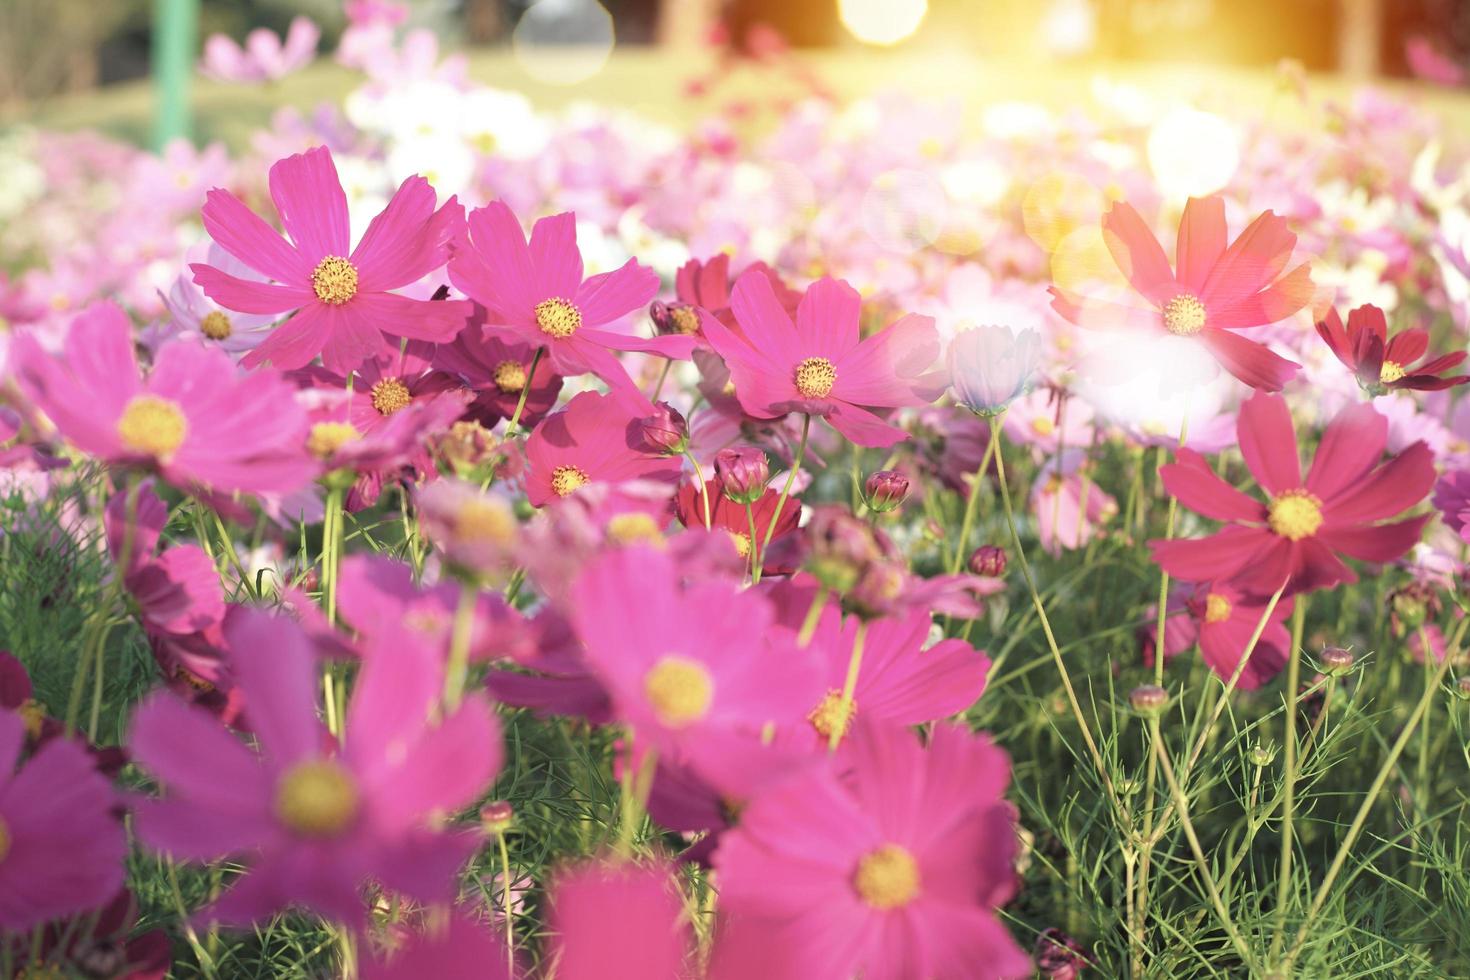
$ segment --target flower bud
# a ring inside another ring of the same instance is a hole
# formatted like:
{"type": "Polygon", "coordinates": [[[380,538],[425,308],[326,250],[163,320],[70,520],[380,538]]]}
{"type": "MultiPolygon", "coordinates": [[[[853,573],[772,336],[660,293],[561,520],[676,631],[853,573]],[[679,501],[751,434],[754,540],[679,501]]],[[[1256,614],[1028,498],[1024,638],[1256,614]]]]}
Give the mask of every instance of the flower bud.
{"type": "Polygon", "coordinates": [[[471,420],[460,420],[452,424],[449,429],[433,439],[433,446],[438,456],[459,475],[467,476],[480,467],[493,461],[497,455],[495,451],[497,443],[495,436],[479,422],[471,420]]]}
{"type": "Polygon", "coordinates": [[[661,401],[657,403],[653,414],[641,419],[639,424],[643,441],[651,451],[658,452],[671,456],[681,455],[688,448],[689,434],[688,423],[682,415],[666,402],[661,401]]]}
{"type": "Polygon", "coordinates": [[[910,479],[900,471],[882,470],[873,472],[867,479],[865,485],[865,499],[870,509],[878,513],[885,513],[900,507],[907,498],[910,491],[910,479]]]}
{"type": "Polygon", "coordinates": [[[1130,692],[1129,699],[1130,706],[1140,715],[1146,717],[1156,717],[1163,713],[1169,702],[1168,692],[1164,688],[1151,684],[1146,684],[1135,688],[1130,692]]]}
{"type": "Polygon", "coordinates": [[[807,530],[810,547],[808,569],[824,586],[843,595],[855,586],[871,565],[882,558],[881,550],[869,526],[841,506],[825,505],[814,508],[807,530]]]}
{"type": "Polygon", "coordinates": [[[685,303],[666,303],[654,300],[649,309],[650,318],[660,334],[689,335],[698,333],[700,328],[699,316],[694,307],[685,303]]]}
{"type": "Polygon", "coordinates": [[[1328,647],[1322,651],[1319,657],[1319,662],[1323,673],[1330,677],[1342,676],[1350,671],[1354,662],[1354,655],[1348,649],[1337,647],[1328,647]]]}
{"type": "Polygon", "coordinates": [[[739,446],[721,450],[715,457],[716,478],[724,494],[733,501],[740,504],[754,503],[764,495],[770,476],[769,466],[765,453],[754,446],[739,446]]]}
{"type": "Polygon", "coordinates": [[[1457,697],[1463,700],[1470,701],[1470,675],[1466,675],[1459,677],[1454,686],[1453,691],[1457,697]]]}
{"type": "Polygon", "coordinates": [[[1276,754],[1276,747],[1272,744],[1257,742],[1249,751],[1249,761],[1256,767],[1263,768],[1271,764],[1276,754]]]}
{"type": "Polygon", "coordinates": [[[958,402],[978,414],[995,416],[1029,388],[1037,368],[1040,355],[1040,335],[1034,330],[1028,329],[1015,333],[1003,326],[979,326],[959,332],[951,341],[947,354],[953,392],[958,402]]]}
{"type": "Polygon", "coordinates": [[[489,802],[483,806],[480,812],[481,823],[487,832],[498,835],[509,829],[514,819],[514,811],[512,806],[508,801],[498,800],[489,802]]]}
{"type": "Polygon", "coordinates": [[[985,545],[978,548],[973,552],[968,561],[968,567],[971,573],[981,577],[998,578],[1004,577],[1007,569],[1007,557],[1004,549],[994,545],[985,545]]]}
{"type": "Polygon", "coordinates": [[[1034,961],[1038,977],[1042,980],[1075,980],[1088,964],[1085,950],[1078,942],[1057,928],[1051,927],[1042,931],[1037,937],[1034,949],[1034,961]]]}

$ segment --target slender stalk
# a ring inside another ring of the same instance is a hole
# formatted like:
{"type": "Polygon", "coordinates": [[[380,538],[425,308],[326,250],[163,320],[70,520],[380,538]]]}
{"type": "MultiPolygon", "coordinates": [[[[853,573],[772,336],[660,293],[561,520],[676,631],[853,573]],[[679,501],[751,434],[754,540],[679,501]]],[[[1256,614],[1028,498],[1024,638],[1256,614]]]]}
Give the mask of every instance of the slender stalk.
{"type": "Polygon", "coordinates": [[[340,558],[341,531],[343,520],[343,505],[344,491],[338,487],[332,487],[326,493],[321,560],[321,571],[324,602],[329,623],[335,624],[337,609],[337,575],[340,558]]]}
{"type": "Polygon", "coordinates": [[[473,616],[478,590],[474,583],[465,580],[462,584],[452,626],[451,643],[445,677],[444,702],[446,711],[453,711],[462,701],[468,675],[468,658],[473,622],[473,616]]]}
{"type": "Polygon", "coordinates": [[[1447,645],[1446,656],[1435,673],[1431,684],[1427,684],[1419,701],[1379,769],[1333,859],[1281,964],[1281,973],[1288,976],[1292,964],[1300,954],[1311,926],[1319,914],[1351,851],[1363,829],[1368,816],[1399,759],[1428,710],[1436,691],[1443,682],[1457,654],[1470,619],[1461,621],[1451,643],[1447,645]]]}
{"type": "MultiPolygon", "coordinates": [[[[112,576],[97,607],[86,621],[81,642],[81,655],[69,695],[64,723],[66,735],[76,731],[87,680],[94,665],[100,673],[107,637],[111,630],[112,610],[122,596],[126,574],[131,565],[136,534],[138,503],[141,486],[135,474],[128,473],[125,487],[125,517],[123,537],[112,576]]],[[[92,727],[95,736],[95,721],[92,727]]]]}
{"type": "Polygon", "coordinates": [[[806,614],[798,635],[798,647],[803,649],[809,644],[817,626],[830,594],[829,588],[823,584],[819,584],[811,605],[806,614]]]}
{"type": "Polygon", "coordinates": [[[649,400],[654,403],[658,400],[672,364],[672,360],[665,359],[663,367],[649,400]]]}
{"type": "Polygon", "coordinates": [[[750,572],[752,583],[756,583],[760,581],[763,565],[762,557],[763,551],[758,542],[758,536],[752,503],[746,502],[745,507],[747,513],[749,532],[751,540],[750,551],[750,556],[751,567],[750,572]]]}
{"type": "Polygon", "coordinates": [[[502,873],[503,909],[505,921],[507,968],[507,977],[515,977],[515,947],[511,889],[512,883],[511,870],[505,832],[500,832],[496,834],[502,873]]]}
{"type": "Polygon", "coordinates": [[[627,753],[620,782],[621,806],[617,852],[624,857],[632,857],[636,829],[642,818],[656,768],[657,752],[652,746],[647,750],[635,771],[633,733],[630,728],[627,740],[627,753]]]}
{"type": "Polygon", "coordinates": [[[526,379],[513,414],[507,425],[506,439],[513,437],[519,432],[519,423],[524,410],[539,362],[546,348],[538,347],[527,370],[526,379]]]}
{"type": "Polygon", "coordinates": [[[704,477],[699,463],[690,451],[686,449],[685,454],[692,466],[700,492],[705,528],[710,531],[712,525],[712,513],[708,493],[707,482],[704,477]]]}
{"type": "Polygon", "coordinates": [[[992,441],[997,441],[995,460],[1002,501],[1015,553],[1049,648],[1060,675],[1072,713],[1114,810],[1120,820],[1124,820],[1126,812],[1120,802],[1105,762],[1093,738],[1077,697],[1069,673],[1057,643],[1021,542],[1004,469],[1004,453],[997,442],[1000,438],[1000,416],[989,418],[992,441]]]}
{"type": "MultiPolygon", "coordinates": [[[[966,549],[975,519],[982,482],[998,446],[998,438],[993,433],[980,463],[975,473],[969,496],[967,500],[954,556],[950,560],[949,574],[958,574],[965,557],[966,549]]],[[[992,433],[998,429],[992,424],[992,433]]]]}
{"type": "Polygon", "coordinates": [[[761,544],[760,553],[764,554],[774,532],[775,527],[783,514],[785,504],[804,460],[810,432],[811,416],[804,414],[800,441],[776,507],[761,544]]]}
{"type": "Polygon", "coordinates": [[[1296,716],[1300,679],[1301,644],[1307,603],[1304,595],[1298,597],[1293,613],[1291,646],[1287,668],[1287,697],[1284,742],[1284,774],[1280,864],[1277,885],[1277,903],[1270,955],[1270,959],[1275,961],[1285,937],[1287,909],[1290,887],[1294,825],[1295,785],[1299,769],[1296,739],[1296,716]]]}
{"type": "Polygon", "coordinates": [[[828,744],[829,753],[834,753],[847,727],[846,723],[853,705],[853,696],[862,662],[868,625],[866,620],[859,619],[837,712],[837,721],[831,727],[828,744]]]}

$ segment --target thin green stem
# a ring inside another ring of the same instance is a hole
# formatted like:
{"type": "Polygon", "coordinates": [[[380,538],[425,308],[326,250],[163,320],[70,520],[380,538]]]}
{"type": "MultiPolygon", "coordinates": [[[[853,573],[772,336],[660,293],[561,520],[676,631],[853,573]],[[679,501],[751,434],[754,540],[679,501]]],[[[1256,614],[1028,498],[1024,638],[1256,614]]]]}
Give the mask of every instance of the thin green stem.
{"type": "Polygon", "coordinates": [[[819,584],[811,605],[806,614],[799,632],[797,641],[799,648],[804,648],[809,644],[818,624],[830,594],[830,589],[824,584],[819,584]]]}
{"type": "Polygon", "coordinates": [[[704,523],[706,530],[710,530],[712,526],[712,513],[708,493],[707,482],[703,476],[700,464],[690,451],[686,449],[684,454],[691,464],[699,488],[703,511],[704,523]]]}
{"type": "Polygon", "coordinates": [[[1294,827],[1296,782],[1299,772],[1296,738],[1296,718],[1300,679],[1301,646],[1306,607],[1306,595],[1298,596],[1293,613],[1291,645],[1287,667],[1287,701],[1285,713],[1283,799],[1281,837],[1281,853],[1277,885],[1277,902],[1270,954],[1271,961],[1276,960],[1285,937],[1287,910],[1290,893],[1294,827]]]}
{"type": "Polygon", "coordinates": [[[512,877],[505,832],[500,832],[496,834],[502,874],[503,909],[505,924],[507,967],[507,977],[516,976],[515,965],[515,951],[514,928],[512,909],[512,877]]]}
{"type": "Polygon", "coordinates": [[[656,403],[658,400],[672,364],[672,360],[665,359],[663,367],[649,400],[656,403]]]}
{"type": "Polygon", "coordinates": [[[868,625],[867,621],[859,619],[850,656],[836,716],[836,722],[832,724],[828,737],[828,753],[835,753],[846,729],[853,702],[853,697],[862,662],[868,625]]]}
{"type": "Polygon", "coordinates": [[[545,350],[545,347],[538,347],[534,353],[531,363],[527,369],[526,378],[512,416],[508,423],[505,437],[508,439],[513,437],[519,432],[519,425],[533,382],[536,370],[545,350]]]}
{"type": "Polygon", "coordinates": [[[811,416],[804,414],[800,441],[774,512],[761,543],[760,552],[764,556],[776,526],[784,512],[785,504],[804,461],[811,425],[811,416]]]}
{"type": "Polygon", "coordinates": [[[478,587],[472,582],[466,581],[462,583],[453,621],[450,648],[444,683],[444,704],[447,711],[452,711],[461,704],[468,676],[468,659],[478,587]]]}
{"type": "Polygon", "coordinates": [[[759,546],[758,536],[752,503],[748,502],[744,505],[747,513],[749,533],[751,539],[750,552],[750,574],[752,583],[759,583],[763,567],[762,555],[764,550],[759,546]]]}
{"type": "MultiPolygon", "coordinates": [[[[981,461],[975,473],[969,496],[967,500],[955,552],[950,561],[949,574],[958,574],[964,561],[967,546],[974,522],[983,480],[997,449],[998,438],[992,434],[981,461]]],[[[992,432],[997,430],[992,424],[992,432]]]]}

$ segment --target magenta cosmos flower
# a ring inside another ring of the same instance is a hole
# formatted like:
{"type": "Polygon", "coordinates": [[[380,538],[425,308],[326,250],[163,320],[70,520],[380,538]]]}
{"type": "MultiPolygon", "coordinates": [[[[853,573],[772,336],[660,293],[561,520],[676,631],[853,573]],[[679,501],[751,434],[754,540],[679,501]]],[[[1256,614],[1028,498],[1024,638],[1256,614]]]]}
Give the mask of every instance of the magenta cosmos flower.
{"type": "Polygon", "coordinates": [[[11,354],[15,375],[23,393],[50,419],[65,438],[84,451],[107,462],[148,466],[175,486],[219,491],[290,492],[311,481],[313,466],[301,448],[307,419],[294,403],[291,387],[273,373],[242,374],[227,354],[185,341],[165,344],[148,376],[142,377],[134,353],[131,324],[118,307],[104,302],[88,308],[71,324],[60,359],[46,354],[31,336],[17,338],[11,354]]]}
{"type": "Polygon", "coordinates": [[[1469,355],[1464,351],[1455,351],[1414,366],[1428,351],[1429,331],[1423,328],[1404,329],[1389,339],[1386,317],[1381,308],[1365,304],[1350,311],[1345,326],[1335,309],[1329,309],[1324,318],[1316,322],[1316,330],[1342,364],[1352,370],[1360,386],[1371,395],[1380,395],[1389,389],[1441,390],[1469,382],[1470,375],[1440,376],[1443,372],[1464,362],[1469,355]]]}
{"type": "Polygon", "coordinates": [[[783,968],[765,975],[823,977],[1029,977],[1032,963],[993,913],[1015,890],[1012,862],[1018,844],[1011,810],[1002,797],[1009,780],[1009,760],[985,735],[975,736],[957,726],[937,725],[926,750],[907,729],[858,726],[848,747],[855,767],[845,782],[828,767],[810,768],[761,792],[742,810],[738,824],[723,835],[713,861],[720,880],[721,909],[743,925],[717,942],[713,978],[752,976],[733,965],[756,954],[783,968]]]}
{"type": "Polygon", "coordinates": [[[656,273],[632,259],[617,270],[583,279],[583,262],[577,245],[575,216],[568,212],[537,220],[528,243],[517,217],[504,202],[496,201],[469,213],[469,241],[456,249],[449,266],[450,280],[462,291],[487,308],[487,322],[508,327],[521,341],[544,349],[553,371],[568,376],[592,373],[614,387],[633,387],[633,383],[613,350],[647,352],[673,359],[689,359],[696,342],[689,336],[665,336],[643,339],[603,328],[649,303],[660,285],[656,273]]]}
{"type": "Polygon", "coordinates": [[[116,492],[104,510],[104,529],[111,558],[119,562],[126,542],[128,551],[126,567],[121,569],[125,588],[138,604],[140,619],[150,637],[160,634],[188,636],[221,624],[226,612],[225,595],[214,560],[197,544],[178,544],[154,554],[168,520],[168,508],[154,491],[150,482],[138,487],[131,538],[128,529],[128,491],[116,492]]]}
{"type": "MultiPolygon", "coordinates": [[[[1164,653],[1166,661],[1198,644],[1202,657],[1211,670],[1227,682],[1235,672],[1269,601],[1266,597],[1248,594],[1226,582],[1210,582],[1191,587],[1177,602],[1171,602],[1165,628],[1164,653]]],[[[1238,681],[1239,688],[1250,690],[1258,688],[1278,675],[1287,662],[1290,639],[1284,621],[1293,612],[1294,600],[1287,598],[1278,602],[1238,681]]],[[[1146,629],[1144,663],[1151,665],[1155,654],[1153,637],[1158,625],[1152,622],[1146,629]]]]}
{"type": "Polygon", "coordinates": [[[772,631],[773,609],[763,597],[719,580],[682,584],[679,568],[667,550],[637,545],[610,552],[591,562],[573,587],[573,624],[586,647],[585,660],[610,693],[617,717],[632,727],[639,742],[694,755],[718,765],[718,754],[729,735],[757,736],[767,724],[795,726],[818,701],[824,688],[816,654],[797,650],[791,637],[783,631],[772,631]],[[629,601],[629,583],[638,582],[638,600],[629,601]]]}
{"type": "Polygon", "coordinates": [[[538,364],[533,374],[531,367],[536,348],[530,344],[520,342],[507,330],[472,321],[451,344],[438,346],[433,367],[458,378],[477,394],[466,413],[487,428],[493,428],[500,420],[512,418],[520,406],[519,426],[528,430],[555,407],[564,379],[547,364],[538,364]]]}
{"type": "Polygon", "coordinates": [[[635,480],[648,480],[672,485],[678,480],[682,462],[647,444],[640,422],[655,410],[638,391],[618,389],[606,394],[588,391],[576,395],[563,410],[546,417],[531,434],[525,447],[529,467],[526,478],[527,498],[536,508],[566,497],[591,482],[616,483],[635,480]]]}
{"type": "Polygon", "coordinates": [[[662,861],[646,865],[595,860],[559,871],[550,886],[549,951],[556,968],[555,976],[564,980],[604,980],[609,977],[678,979],[696,975],[688,961],[693,948],[693,934],[673,869],[662,861]]]}
{"type": "Polygon", "coordinates": [[[62,737],[48,741],[17,771],[27,726],[23,716],[0,709],[0,933],[24,930],[53,919],[101,906],[123,886],[127,844],[121,823],[112,811],[118,800],[109,781],[96,771],[94,760],[77,740],[62,737]]]}
{"type": "Polygon", "coordinates": [[[1247,591],[1269,595],[1285,584],[1288,595],[1357,580],[1338,555],[1374,562],[1392,561],[1412,548],[1430,514],[1386,524],[1375,524],[1421,502],[1436,480],[1432,452],[1420,441],[1386,462],[1380,462],[1387,441],[1388,421],[1369,405],[1350,406],[1337,415],[1324,432],[1309,473],[1303,481],[1290,413],[1283,398],[1258,393],[1241,406],[1237,429],[1239,446],[1248,468],[1269,497],[1264,504],[1221,480],[1198,453],[1180,449],[1174,463],[1160,468],[1166,489],[1183,505],[1229,526],[1206,538],[1149,542],[1154,558],[1171,576],[1188,581],[1228,580],[1247,591]]]}
{"type": "Polygon", "coordinates": [[[366,919],[360,889],[369,879],[418,901],[448,903],[456,896],[456,873],[477,847],[477,835],[443,828],[443,817],[473,802],[499,770],[502,749],[495,719],[485,698],[472,694],[458,710],[434,724],[429,721],[443,691],[441,662],[406,634],[393,638],[365,657],[347,713],[342,744],[328,736],[317,715],[315,659],[306,637],[291,620],[252,612],[227,627],[236,679],[245,696],[247,719],[261,750],[254,753],[208,713],[160,691],[135,713],[131,743],[136,760],[165,786],[164,798],[136,802],[136,833],[147,846],[181,860],[208,862],[234,855],[248,869],[205,914],[225,924],[245,925],[297,905],[336,921],[360,927],[366,919]]]}
{"type": "Polygon", "coordinates": [[[396,931],[394,947],[364,962],[361,974],[362,980],[512,980],[523,975],[518,971],[513,975],[506,961],[506,939],[489,928],[475,910],[457,907],[449,913],[447,924],[431,920],[418,929],[396,931]]]}
{"type": "Polygon", "coordinates": [[[270,192],[289,242],[227,190],[211,189],[202,213],[206,230],[222,248],[274,283],[262,283],[240,278],[203,263],[191,265],[195,280],[209,297],[227,309],[250,314],[277,314],[298,311],[241,361],[249,368],[267,362],[282,370],[301,368],[319,355],[328,369],[343,375],[376,355],[397,350],[384,335],[439,343],[452,340],[472,311],[468,301],[420,301],[391,291],[414,283],[445,264],[449,243],[463,225],[463,209],[453,198],[436,211],[436,193],[423,177],[405,179],[383,212],[376,216],[355,248],[351,246],[347,202],[329,150],[321,147],[277,161],[269,171],[270,192]]]}
{"type": "Polygon", "coordinates": [[[860,340],[861,298],[847,282],[826,277],[810,286],[799,303],[795,323],[778,298],[768,276],[759,270],[741,275],[733,292],[732,308],[742,333],[737,334],[712,316],[703,317],[704,334],[729,367],[736,394],[745,413],[764,420],[795,412],[821,416],[850,441],[865,446],[891,446],[908,435],[869,410],[929,405],[945,387],[943,372],[928,372],[939,354],[939,341],[932,317],[909,314],[874,336],[860,340]]]}
{"type": "MultiPolygon", "coordinates": [[[[1268,211],[1257,217],[1233,242],[1229,241],[1223,199],[1215,196],[1187,201],[1179,226],[1174,268],[1151,231],[1132,205],[1118,201],[1102,219],[1103,238],[1120,271],[1148,306],[1142,307],[1073,295],[1053,285],[1053,308],[1065,319],[1084,327],[1162,338],[1182,338],[1202,345],[1217,363],[1246,384],[1266,391],[1279,391],[1300,367],[1236,332],[1280,321],[1302,309],[1311,299],[1313,287],[1306,262],[1283,274],[1297,241],[1284,219],[1268,211]]],[[[1110,374],[1127,372],[1127,364],[1109,364],[1104,351],[1097,360],[1110,374]]]]}

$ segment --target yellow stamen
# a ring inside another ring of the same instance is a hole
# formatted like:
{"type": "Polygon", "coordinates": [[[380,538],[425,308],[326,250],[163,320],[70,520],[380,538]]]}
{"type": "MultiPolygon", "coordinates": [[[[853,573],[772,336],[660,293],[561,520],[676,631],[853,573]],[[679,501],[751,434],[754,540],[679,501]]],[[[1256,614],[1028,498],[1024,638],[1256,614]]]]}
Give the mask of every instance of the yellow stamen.
{"type": "Polygon", "coordinates": [[[1035,418],[1031,425],[1033,432],[1040,437],[1048,437],[1056,431],[1056,426],[1052,419],[1045,416],[1035,418]]]}
{"type": "Polygon", "coordinates": [[[1323,523],[1322,502],[1314,495],[1303,489],[1288,491],[1271,500],[1268,509],[1268,524],[1273,532],[1292,541],[1296,541],[1314,535],[1323,523]]]}
{"type": "Polygon", "coordinates": [[[697,333],[700,327],[698,316],[691,307],[674,307],[669,313],[676,332],[685,335],[691,335],[697,333]]]}
{"type": "Polygon", "coordinates": [[[40,736],[47,713],[45,706],[33,699],[28,699],[18,707],[17,712],[23,722],[28,738],[35,739],[40,736]]]}
{"type": "Polygon", "coordinates": [[[170,400],[151,395],[142,394],[133,397],[126,405],[116,427],[119,438],[129,450],[167,462],[184,442],[188,429],[186,417],[178,404],[170,400]]]}
{"type": "Polygon", "coordinates": [[[232,334],[232,324],[227,314],[216,310],[205,315],[200,322],[200,331],[207,338],[218,341],[226,339],[232,334]]]}
{"type": "Polygon", "coordinates": [[[1206,623],[1211,624],[1222,622],[1230,618],[1233,608],[1232,603],[1222,595],[1210,592],[1206,599],[1206,609],[1204,619],[1206,623]]]}
{"type": "Polygon", "coordinates": [[[454,518],[455,535],[463,540],[507,546],[513,542],[516,528],[516,520],[509,506],[498,498],[469,498],[459,506],[454,518]]]}
{"type": "Polygon", "coordinates": [[[1206,325],[1206,310],[1202,302],[1195,296],[1188,294],[1181,294],[1172,298],[1163,308],[1163,322],[1167,331],[1178,336],[1190,336],[1196,334],[1206,325]]]}
{"type": "Polygon", "coordinates": [[[644,678],[644,692],[656,716],[662,724],[672,728],[684,727],[703,718],[708,713],[713,697],[713,680],[706,668],[698,662],[681,656],[669,655],[660,659],[644,678]]]}
{"type": "Polygon", "coordinates": [[[11,837],[7,826],[3,818],[0,818],[0,862],[3,862],[11,849],[11,837]]]}
{"type": "Polygon", "coordinates": [[[851,728],[858,707],[855,700],[843,705],[841,691],[833,689],[829,691],[807,717],[814,728],[825,742],[829,739],[834,731],[840,731],[844,737],[851,728]]]}
{"type": "Polygon", "coordinates": [[[383,378],[373,384],[371,391],[372,406],[381,414],[386,416],[408,406],[413,399],[407,386],[399,378],[383,378]]]}
{"type": "Polygon", "coordinates": [[[312,286],[316,296],[322,302],[336,306],[344,305],[355,296],[358,290],[358,270],[350,261],[342,257],[329,255],[322,259],[311,275],[312,286]]]}
{"type": "Polygon", "coordinates": [[[803,398],[812,399],[826,398],[830,393],[835,383],[836,377],[835,367],[831,361],[822,357],[808,357],[799,364],[796,371],[795,384],[798,391],[803,398]]]}
{"type": "Polygon", "coordinates": [[[1389,384],[1400,380],[1405,377],[1407,372],[1403,365],[1393,361],[1385,360],[1381,365],[1379,381],[1383,384],[1389,384]]]}
{"type": "Polygon", "coordinates": [[[519,394],[525,387],[528,380],[526,369],[521,363],[513,360],[505,360],[496,365],[493,374],[493,380],[498,389],[504,394],[519,394]]]}
{"type": "Polygon", "coordinates": [[[349,422],[328,422],[314,423],[308,435],[306,447],[311,454],[322,460],[327,460],[345,445],[361,438],[361,434],[349,422]]]}
{"type": "Polygon", "coordinates": [[[276,816],[292,831],[303,836],[328,837],[339,835],[349,827],[357,816],[360,805],[359,790],[351,774],[332,760],[314,760],[297,764],[285,773],[277,786],[274,804],[276,816]]]}
{"type": "Polygon", "coordinates": [[[570,336],[582,326],[582,316],[577,307],[567,300],[560,298],[549,298],[538,303],[535,310],[537,324],[541,331],[555,338],[564,338],[570,336]]]}
{"type": "Polygon", "coordinates": [[[642,544],[661,546],[666,542],[657,523],[652,516],[641,512],[633,512],[615,515],[607,522],[607,537],[619,545],[642,544]]]}
{"type": "Polygon", "coordinates": [[[916,861],[910,852],[900,845],[889,843],[876,848],[861,859],[853,876],[853,885],[858,894],[870,907],[880,910],[890,910],[905,906],[916,898],[920,889],[920,872],[916,861]]]}
{"type": "Polygon", "coordinates": [[[552,475],[551,486],[553,491],[560,497],[565,498],[589,482],[589,478],[586,472],[576,466],[564,465],[555,468],[552,475]]]}
{"type": "Polygon", "coordinates": [[[750,536],[747,532],[727,531],[736,549],[738,556],[743,559],[748,559],[751,553],[752,543],[750,536]]]}

